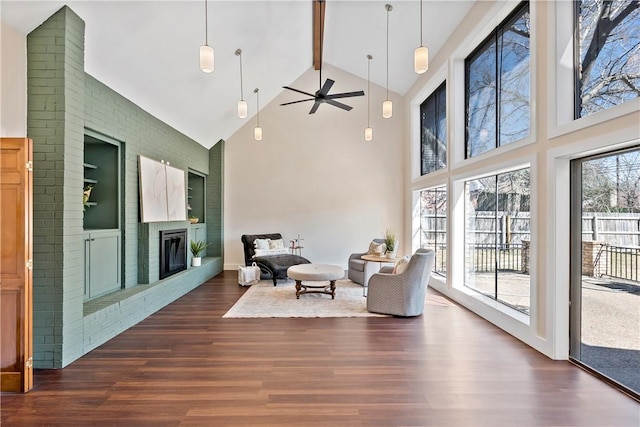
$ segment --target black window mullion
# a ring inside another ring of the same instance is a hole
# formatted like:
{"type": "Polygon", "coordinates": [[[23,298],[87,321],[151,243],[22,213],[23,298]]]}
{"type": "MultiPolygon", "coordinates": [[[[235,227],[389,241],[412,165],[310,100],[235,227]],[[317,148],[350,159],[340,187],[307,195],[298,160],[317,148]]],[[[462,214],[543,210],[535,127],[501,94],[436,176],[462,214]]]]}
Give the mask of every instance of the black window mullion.
{"type": "Polygon", "coordinates": [[[426,108],[423,102],[420,107],[420,151],[421,149],[420,163],[421,175],[425,175],[425,135],[425,108],[426,108]]]}
{"type": "Polygon", "coordinates": [[[580,56],[580,49],[581,51],[579,35],[580,27],[579,23],[581,6],[581,1],[573,1],[574,7],[573,9],[574,17],[573,40],[574,54],[574,119],[580,118],[582,106],[582,98],[581,94],[582,90],[582,83],[581,72],[582,66],[580,56]]]}
{"type": "Polygon", "coordinates": [[[439,107],[439,101],[438,103],[439,95],[439,91],[437,88],[434,94],[434,98],[433,102],[435,103],[435,109],[434,132],[435,137],[433,150],[434,152],[434,163],[435,165],[434,170],[439,170],[438,163],[438,155],[439,143],[438,145],[439,138],[438,129],[439,107]]]}
{"type": "Polygon", "coordinates": [[[496,105],[495,118],[495,135],[494,148],[498,148],[500,144],[501,124],[500,126],[501,98],[500,96],[501,92],[501,86],[502,80],[501,76],[502,60],[502,50],[503,46],[502,39],[503,28],[502,27],[496,31],[495,40],[494,42],[496,46],[495,52],[496,56],[495,61],[496,68],[495,70],[496,82],[495,101],[496,105]]]}
{"type": "Polygon", "coordinates": [[[499,184],[499,175],[495,175],[495,193],[494,212],[495,216],[494,239],[494,291],[494,296],[495,300],[498,300],[498,248],[499,242],[498,219],[499,197],[498,182],[499,184]]]}

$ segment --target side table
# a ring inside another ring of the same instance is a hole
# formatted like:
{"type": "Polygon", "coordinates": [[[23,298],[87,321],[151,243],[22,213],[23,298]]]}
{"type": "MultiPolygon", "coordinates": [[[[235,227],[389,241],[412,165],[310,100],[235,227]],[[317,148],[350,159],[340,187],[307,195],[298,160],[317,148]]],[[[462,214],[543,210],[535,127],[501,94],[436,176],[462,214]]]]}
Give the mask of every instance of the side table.
{"type": "Polygon", "coordinates": [[[367,296],[368,281],[373,274],[377,272],[381,269],[383,264],[393,264],[397,261],[398,257],[392,258],[388,258],[384,256],[372,255],[365,254],[360,257],[365,262],[364,271],[365,274],[363,286],[363,296],[367,296]],[[377,262],[379,265],[376,271],[373,266],[377,262]]]}

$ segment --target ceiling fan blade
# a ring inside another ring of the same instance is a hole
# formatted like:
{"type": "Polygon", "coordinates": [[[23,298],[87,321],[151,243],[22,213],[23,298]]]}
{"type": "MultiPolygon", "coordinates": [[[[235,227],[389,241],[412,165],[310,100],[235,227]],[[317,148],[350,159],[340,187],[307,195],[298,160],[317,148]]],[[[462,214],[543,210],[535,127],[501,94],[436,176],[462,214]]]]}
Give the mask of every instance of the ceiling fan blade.
{"type": "Polygon", "coordinates": [[[352,107],[342,103],[335,101],[331,99],[325,99],[325,102],[329,104],[345,110],[348,111],[349,111],[353,108],[352,107]]]}
{"type": "Polygon", "coordinates": [[[327,95],[326,94],[325,99],[331,99],[344,98],[349,97],[364,96],[364,92],[362,91],[358,91],[354,92],[348,92],[335,94],[327,95]]]}
{"type": "Polygon", "coordinates": [[[310,114],[314,114],[317,110],[319,106],[321,103],[321,101],[317,100],[316,100],[309,113],[310,114]]]}
{"type": "Polygon", "coordinates": [[[291,87],[285,86],[283,86],[283,88],[309,96],[315,98],[315,95],[310,93],[299,90],[291,87]]]}
{"type": "Polygon", "coordinates": [[[320,88],[319,94],[324,95],[326,96],[335,82],[331,79],[326,79],[325,83],[324,84],[321,89],[320,88]]]}
{"type": "Polygon", "coordinates": [[[306,99],[290,102],[285,103],[281,104],[280,105],[280,106],[284,106],[294,104],[303,102],[312,101],[315,99],[313,98],[309,98],[311,99],[306,99]]]}

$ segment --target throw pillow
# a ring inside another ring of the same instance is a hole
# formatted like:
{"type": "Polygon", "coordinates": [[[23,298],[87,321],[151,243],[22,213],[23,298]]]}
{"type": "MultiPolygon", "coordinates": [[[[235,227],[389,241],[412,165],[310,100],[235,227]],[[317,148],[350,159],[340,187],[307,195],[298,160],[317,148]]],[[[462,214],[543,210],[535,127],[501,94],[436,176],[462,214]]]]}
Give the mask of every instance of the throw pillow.
{"type": "Polygon", "coordinates": [[[289,254],[288,249],[284,248],[280,248],[282,249],[268,249],[264,250],[258,249],[255,250],[255,257],[265,256],[276,255],[289,254]]]}
{"type": "Polygon", "coordinates": [[[384,243],[378,243],[374,241],[373,240],[370,244],[368,252],[369,255],[375,255],[379,256],[383,255],[386,251],[386,244],[384,243]]]}
{"type": "Polygon", "coordinates": [[[284,249],[284,244],[283,239],[277,239],[275,240],[269,240],[269,248],[267,249],[284,249]]]}
{"type": "Polygon", "coordinates": [[[254,242],[254,248],[258,250],[268,250],[269,248],[269,243],[270,239],[255,239],[254,242]]]}
{"type": "Polygon", "coordinates": [[[410,257],[407,255],[397,260],[393,270],[392,274],[402,274],[407,268],[409,263],[410,257]]]}

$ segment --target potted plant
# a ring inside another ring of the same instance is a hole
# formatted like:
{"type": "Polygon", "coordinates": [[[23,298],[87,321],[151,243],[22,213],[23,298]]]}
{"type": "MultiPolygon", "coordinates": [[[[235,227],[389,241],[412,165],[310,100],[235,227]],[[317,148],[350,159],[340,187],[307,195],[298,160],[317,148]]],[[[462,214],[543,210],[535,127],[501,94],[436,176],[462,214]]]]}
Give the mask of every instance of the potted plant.
{"type": "Polygon", "coordinates": [[[190,249],[192,256],[192,266],[201,266],[201,256],[204,250],[211,244],[203,241],[190,241],[190,249]]]}
{"type": "Polygon", "coordinates": [[[395,258],[397,251],[397,243],[396,236],[395,232],[391,230],[387,230],[385,234],[385,238],[386,254],[387,258],[395,258]]]}
{"type": "Polygon", "coordinates": [[[194,215],[189,215],[188,219],[191,224],[195,224],[199,222],[199,217],[193,216],[194,215]]]}

